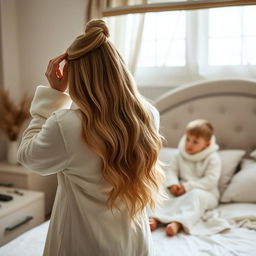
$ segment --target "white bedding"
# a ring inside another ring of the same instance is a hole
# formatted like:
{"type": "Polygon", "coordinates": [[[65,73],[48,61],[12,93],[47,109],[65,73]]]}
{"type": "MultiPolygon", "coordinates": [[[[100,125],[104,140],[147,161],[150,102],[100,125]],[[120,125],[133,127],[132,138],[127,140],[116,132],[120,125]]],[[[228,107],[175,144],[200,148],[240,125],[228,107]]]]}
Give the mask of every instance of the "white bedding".
{"type": "Polygon", "coordinates": [[[237,228],[227,231],[223,233],[209,236],[203,236],[187,235],[183,233],[178,234],[176,237],[169,237],[165,236],[163,228],[158,230],[153,234],[153,238],[155,243],[157,247],[157,256],[256,256],[256,247],[255,243],[256,239],[256,231],[243,228],[237,228]]]}
{"type": "MultiPolygon", "coordinates": [[[[157,256],[171,255],[180,256],[222,256],[256,256],[256,204],[229,203],[231,204],[223,204],[213,211],[209,211],[203,216],[206,220],[218,223],[221,225],[227,225],[228,229],[220,233],[212,235],[188,235],[182,232],[175,237],[166,237],[164,231],[164,227],[153,232],[153,239],[156,245],[157,251],[157,256]]],[[[221,230],[221,227],[217,225],[216,228],[221,230]]]]}
{"type": "MultiPolygon", "coordinates": [[[[156,231],[152,232],[153,240],[156,248],[157,256],[211,256],[256,256],[256,204],[242,204],[234,203],[232,204],[220,205],[217,209],[208,212],[205,216],[208,220],[213,220],[214,218],[221,219],[232,228],[218,234],[210,235],[203,235],[199,236],[186,234],[182,232],[174,237],[167,237],[164,231],[164,227],[159,227],[156,231]]],[[[49,222],[46,222],[41,225],[25,233],[4,246],[0,248],[0,256],[41,256],[43,251],[46,236],[49,222]]]]}

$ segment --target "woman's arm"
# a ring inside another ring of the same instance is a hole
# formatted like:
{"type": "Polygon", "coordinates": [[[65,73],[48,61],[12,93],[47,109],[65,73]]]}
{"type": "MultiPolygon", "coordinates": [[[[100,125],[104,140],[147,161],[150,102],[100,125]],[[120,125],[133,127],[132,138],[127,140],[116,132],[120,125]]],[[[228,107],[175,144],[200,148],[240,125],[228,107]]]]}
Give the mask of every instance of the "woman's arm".
{"type": "Polygon", "coordinates": [[[23,134],[21,143],[18,149],[17,156],[19,162],[26,167],[43,175],[51,174],[62,170],[66,167],[68,156],[66,147],[61,132],[57,118],[59,117],[55,112],[61,109],[69,109],[72,102],[68,94],[64,92],[61,92],[52,88],[41,85],[37,87],[31,106],[30,111],[32,119],[29,125],[23,134]]]}
{"type": "Polygon", "coordinates": [[[58,122],[58,116],[53,112],[67,108],[69,110],[72,102],[69,96],[65,91],[68,86],[68,67],[66,62],[63,68],[63,72],[61,72],[60,63],[66,59],[67,54],[65,53],[49,61],[45,74],[51,87],[41,86],[37,87],[31,106],[30,111],[32,118],[32,120],[23,134],[22,140],[17,153],[17,157],[19,162],[29,169],[39,172],[41,175],[45,175],[57,172],[63,170],[67,166],[68,154],[64,139],[61,132],[61,128],[58,122]]]}

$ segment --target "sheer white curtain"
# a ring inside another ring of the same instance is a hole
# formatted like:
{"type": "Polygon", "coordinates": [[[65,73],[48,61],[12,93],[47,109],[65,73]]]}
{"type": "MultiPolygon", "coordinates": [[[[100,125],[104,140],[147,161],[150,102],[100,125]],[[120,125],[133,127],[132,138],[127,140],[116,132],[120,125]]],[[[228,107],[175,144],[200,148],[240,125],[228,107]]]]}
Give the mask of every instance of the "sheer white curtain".
{"type": "Polygon", "coordinates": [[[256,24],[256,6],[249,6],[245,7],[235,7],[212,9],[205,11],[198,12],[199,21],[201,36],[199,38],[199,45],[200,53],[198,57],[199,69],[199,75],[206,77],[227,77],[225,76],[234,77],[256,78],[256,32],[255,28],[256,24]]]}
{"type": "Polygon", "coordinates": [[[144,85],[166,84],[168,85],[170,81],[170,77],[175,77],[176,80],[182,80],[184,76],[186,77],[189,71],[186,62],[186,57],[187,53],[186,48],[186,13],[183,11],[171,11],[173,12],[151,13],[146,13],[145,18],[140,55],[138,58],[138,63],[135,76],[139,84],[144,85]]]}
{"type": "Polygon", "coordinates": [[[192,11],[176,11],[157,13],[135,14],[126,15],[117,17],[107,18],[111,25],[110,26],[113,37],[112,39],[119,49],[133,72],[139,85],[150,86],[154,86],[159,85],[164,86],[177,85],[197,80],[208,79],[214,79],[232,77],[251,78],[256,79],[256,14],[256,6],[245,6],[243,7],[230,7],[192,11]]]}
{"type": "MultiPolygon", "coordinates": [[[[112,40],[124,58],[132,74],[135,72],[137,65],[142,42],[142,37],[144,25],[144,14],[139,14],[135,15],[128,15],[109,17],[103,18],[108,24],[110,28],[110,40],[112,40]]],[[[86,12],[87,21],[93,18],[102,18],[102,11],[106,8],[111,7],[132,5],[143,4],[147,4],[149,0],[89,0],[86,12]]]]}
{"type": "Polygon", "coordinates": [[[131,72],[133,75],[137,67],[138,59],[140,55],[141,46],[142,42],[142,37],[144,25],[144,14],[138,14],[134,15],[129,15],[121,16],[106,18],[105,19],[109,26],[110,30],[110,39],[115,45],[123,57],[131,72]]]}

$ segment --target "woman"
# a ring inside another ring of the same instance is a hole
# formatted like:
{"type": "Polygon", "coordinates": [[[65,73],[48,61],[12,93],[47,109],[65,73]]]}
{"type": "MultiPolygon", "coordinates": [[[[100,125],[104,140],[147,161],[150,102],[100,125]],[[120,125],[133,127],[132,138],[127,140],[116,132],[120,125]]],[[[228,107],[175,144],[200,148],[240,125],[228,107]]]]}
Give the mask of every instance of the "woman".
{"type": "Polygon", "coordinates": [[[100,255],[153,255],[153,250],[146,210],[148,203],[152,208],[159,198],[159,189],[164,177],[157,163],[158,154],[161,147],[161,138],[158,132],[159,124],[159,116],[157,110],[141,97],[136,88],[132,77],[118,52],[108,39],[109,35],[108,28],[103,20],[91,20],[86,27],[85,34],[78,37],[68,49],[66,53],[50,61],[46,73],[49,82],[51,87],[41,86],[37,87],[30,111],[33,118],[28,127],[24,132],[18,152],[18,160],[26,167],[43,175],[57,173],[58,187],[43,255],[57,256],[100,255]],[[60,69],[60,62],[67,60],[62,73],[60,69]],[[76,104],[76,109],[69,109],[72,101],[76,104]],[[69,87],[69,94],[65,92],[69,87]]]}

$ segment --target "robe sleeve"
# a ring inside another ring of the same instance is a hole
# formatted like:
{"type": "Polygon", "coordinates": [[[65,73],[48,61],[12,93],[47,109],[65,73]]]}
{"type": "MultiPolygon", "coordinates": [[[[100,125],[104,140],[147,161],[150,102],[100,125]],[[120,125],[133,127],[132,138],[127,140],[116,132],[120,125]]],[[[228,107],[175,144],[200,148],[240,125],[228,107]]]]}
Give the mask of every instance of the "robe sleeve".
{"type": "Polygon", "coordinates": [[[207,191],[218,187],[218,183],[221,173],[221,161],[218,155],[216,153],[214,156],[210,158],[209,162],[206,169],[205,174],[202,178],[197,180],[185,182],[182,184],[185,188],[186,191],[189,191],[196,188],[199,189],[205,190],[207,191]]]}
{"type": "Polygon", "coordinates": [[[19,146],[17,154],[18,161],[25,167],[42,175],[47,175],[61,171],[67,166],[68,156],[67,148],[64,141],[61,129],[58,122],[58,115],[53,112],[63,109],[69,109],[71,105],[72,101],[68,94],[65,92],[61,92],[50,87],[39,85],[36,89],[34,97],[31,106],[30,111],[32,118],[28,126],[23,133],[20,145],[19,146]]]}
{"type": "Polygon", "coordinates": [[[178,153],[176,153],[176,154],[172,156],[171,161],[169,163],[168,167],[166,169],[166,186],[169,187],[173,185],[177,185],[180,184],[178,176],[179,176],[179,170],[178,157],[178,153]]]}

